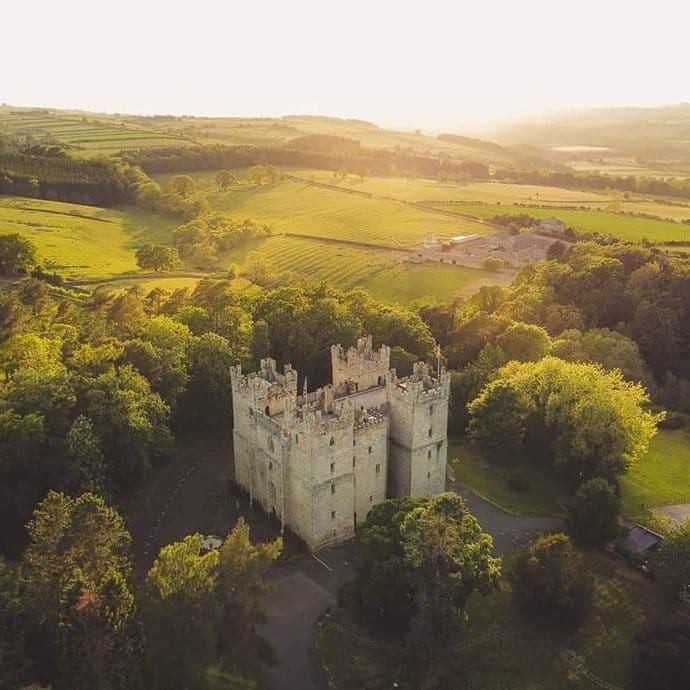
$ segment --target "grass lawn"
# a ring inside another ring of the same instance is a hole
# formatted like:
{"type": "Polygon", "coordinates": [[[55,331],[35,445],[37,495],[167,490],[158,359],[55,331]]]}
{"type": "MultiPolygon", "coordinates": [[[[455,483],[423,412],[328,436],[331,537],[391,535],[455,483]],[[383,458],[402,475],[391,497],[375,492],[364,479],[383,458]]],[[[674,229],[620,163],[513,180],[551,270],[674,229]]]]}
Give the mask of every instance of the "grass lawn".
{"type": "MultiPolygon", "coordinates": [[[[513,463],[490,462],[474,447],[466,442],[449,441],[448,459],[455,471],[457,481],[512,512],[527,515],[557,515],[563,512],[567,504],[568,489],[560,483],[550,469],[532,465],[522,459],[513,463]],[[512,489],[507,482],[516,474],[529,480],[530,490],[522,493],[512,489]]],[[[674,431],[660,430],[652,441],[648,454],[621,477],[621,485],[624,518],[634,521],[643,521],[652,507],[690,502],[690,433],[685,429],[674,431]]]]}
{"type": "Polygon", "coordinates": [[[566,496],[565,489],[549,469],[533,465],[529,461],[521,459],[513,462],[491,462],[484,457],[479,450],[467,442],[451,441],[448,448],[448,460],[455,472],[456,481],[512,512],[524,515],[557,515],[563,513],[566,505],[566,496]],[[509,486],[509,480],[517,475],[529,481],[529,491],[517,491],[509,486]]]}
{"type": "Polygon", "coordinates": [[[525,206],[470,204],[443,205],[444,209],[485,219],[496,215],[507,214],[515,215],[526,214],[539,219],[555,216],[568,225],[583,232],[607,233],[623,239],[636,241],[646,238],[651,241],[662,242],[672,240],[690,240],[690,226],[668,220],[651,220],[610,212],[595,210],[556,210],[525,206]]]}
{"type": "Polygon", "coordinates": [[[636,520],[642,520],[651,507],[690,502],[690,434],[686,428],[674,431],[660,430],[652,441],[648,455],[631,468],[621,481],[624,509],[626,516],[636,520]]]}
{"type": "Polygon", "coordinates": [[[145,241],[165,242],[170,240],[170,232],[176,222],[132,207],[117,210],[67,203],[7,196],[0,196],[0,226],[2,232],[17,233],[28,238],[36,245],[39,259],[48,268],[53,268],[67,277],[81,278],[110,277],[121,273],[138,271],[134,253],[137,247],[145,241]]]}
{"type": "Polygon", "coordinates": [[[432,264],[409,264],[403,263],[379,272],[364,281],[361,286],[377,298],[387,301],[405,304],[424,296],[429,295],[445,302],[458,294],[471,294],[483,285],[508,285],[512,279],[514,273],[507,271],[497,273],[469,267],[432,264]]]}

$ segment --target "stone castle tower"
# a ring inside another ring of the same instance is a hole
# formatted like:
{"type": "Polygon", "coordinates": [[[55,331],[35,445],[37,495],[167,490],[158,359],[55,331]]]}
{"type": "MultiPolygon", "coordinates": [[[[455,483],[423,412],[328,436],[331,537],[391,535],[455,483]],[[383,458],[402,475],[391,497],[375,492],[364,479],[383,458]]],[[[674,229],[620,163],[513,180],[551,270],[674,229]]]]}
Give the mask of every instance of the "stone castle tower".
{"type": "Polygon", "coordinates": [[[237,483],[266,509],[301,536],[312,550],[348,539],[365,519],[373,506],[388,497],[430,496],[444,491],[447,456],[447,424],[450,378],[444,369],[437,378],[427,364],[416,364],[412,376],[400,380],[390,368],[390,349],[385,345],[374,351],[371,336],[345,351],[339,344],[331,347],[332,383],[305,396],[297,393],[297,372],[287,364],[280,374],[273,359],[262,360],[260,371],[244,375],[239,366],[232,368],[235,476],[237,483]]]}

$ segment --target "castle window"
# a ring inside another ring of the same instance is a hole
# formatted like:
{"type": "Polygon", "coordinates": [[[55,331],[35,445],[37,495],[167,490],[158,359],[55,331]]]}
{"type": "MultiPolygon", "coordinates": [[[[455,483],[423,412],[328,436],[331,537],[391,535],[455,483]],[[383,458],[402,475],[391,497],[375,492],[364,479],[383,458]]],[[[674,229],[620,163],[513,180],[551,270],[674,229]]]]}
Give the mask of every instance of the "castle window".
{"type": "Polygon", "coordinates": [[[270,416],[270,407],[267,405],[265,408],[265,412],[266,416],[270,416]]]}
{"type": "Polygon", "coordinates": [[[335,465],[336,464],[332,463],[330,465],[330,470],[331,474],[333,474],[335,469],[335,465]]]}
{"type": "Polygon", "coordinates": [[[430,479],[431,477],[431,472],[428,472],[427,474],[427,478],[430,479]]]}
{"type": "Polygon", "coordinates": [[[380,464],[376,464],[375,469],[376,474],[379,474],[380,472],[380,464]]]}
{"type": "Polygon", "coordinates": [[[370,495],[369,498],[369,499],[370,504],[373,500],[373,495],[370,495]]]}
{"type": "Polygon", "coordinates": [[[330,440],[330,446],[334,446],[335,444],[335,437],[331,437],[330,440]]]}
{"type": "Polygon", "coordinates": [[[331,511],[331,518],[333,521],[336,517],[336,511],[331,511]]]}
{"type": "Polygon", "coordinates": [[[431,439],[432,435],[432,428],[430,427],[428,433],[428,435],[431,439]]]}
{"type": "Polygon", "coordinates": [[[430,449],[428,452],[428,457],[430,460],[431,456],[432,453],[430,449]]]}
{"type": "Polygon", "coordinates": [[[352,466],[355,467],[356,465],[356,456],[353,456],[352,462],[352,466]]]}
{"type": "Polygon", "coordinates": [[[433,405],[430,405],[429,410],[429,414],[432,415],[433,413],[433,405]]]}
{"type": "Polygon", "coordinates": [[[336,489],[335,484],[331,484],[331,494],[335,494],[336,489]]]}
{"type": "Polygon", "coordinates": [[[356,440],[357,439],[353,438],[353,447],[357,446],[356,445],[356,440]]]}
{"type": "Polygon", "coordinates": [[[254,415],[254,410],[251,406],[249,409],[249,413],[251,417],[252,416],[254,415]]]}
{"type": "Polygon", "coordinates": [[[297,446],[298,442],[298,434],[295,434],[295,443],[297,446]]]}
{"type": "Polygon", "coordinates": [[[272,471],[273,467],[273,466],[272,462],[269,462],[269,471],[272,471]]]}
{"type": "Polygon", "coordinates": [[[372,452],[372,448],[370,445],[368,448],[368,453],[371,454],[372,452]]]}

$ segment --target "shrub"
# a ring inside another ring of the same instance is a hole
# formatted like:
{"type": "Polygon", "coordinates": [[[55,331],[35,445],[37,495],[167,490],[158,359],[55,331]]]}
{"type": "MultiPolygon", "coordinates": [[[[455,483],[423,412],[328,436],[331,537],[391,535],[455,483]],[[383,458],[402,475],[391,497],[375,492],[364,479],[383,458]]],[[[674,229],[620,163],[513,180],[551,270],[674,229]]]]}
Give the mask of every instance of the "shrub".
{"type": "Polygon", "coordinates": [[[592,590],[592,582],[587,572],[584,560],[566,534],[553,534],[539,539],[520,553],[510,577],[512,582],[514,599],[517,606],[531,621],[557,627],[572,627],[582,621],[591,604],[592,590]]]}
{"type": "Polygon", "coordinates": [[[583,545],[592,546],[601,546],[617,535],[619,531],[618,522],[621,506],[621,499],[614,487],[605,480],[600,478],[594,478],[582,484],[576,493],[570,506],[566,521],[569,532],[574,539],[583,545]]]}

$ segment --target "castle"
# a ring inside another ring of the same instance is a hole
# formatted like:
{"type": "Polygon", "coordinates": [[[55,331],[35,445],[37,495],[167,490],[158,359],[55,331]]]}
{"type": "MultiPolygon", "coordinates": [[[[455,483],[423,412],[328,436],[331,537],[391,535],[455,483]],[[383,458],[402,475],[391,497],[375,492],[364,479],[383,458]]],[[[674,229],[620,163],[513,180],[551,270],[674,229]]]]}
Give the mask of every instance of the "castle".
{"type": "Polygon", "coordinates": [[[365,519],[373,506],[389,497],[428,497],[444,491],[447,459],[447,425],[450,377],[443,369],[437,375],[427,364],[417,363],[411,376],[399,379],[390,367],[390,348],[385,345],[374,351],[371,336],[345,351],[339,344],[331,347],[332,384],[298,396],[298,373],[288,364],[280,374],[273,359],[262,359],[259,372],[243,375],[239,365],[231,370],[233,400],[235,477],[238,484],[267,510],[304,539],[312,551],[346,540],[365,519]]]}

